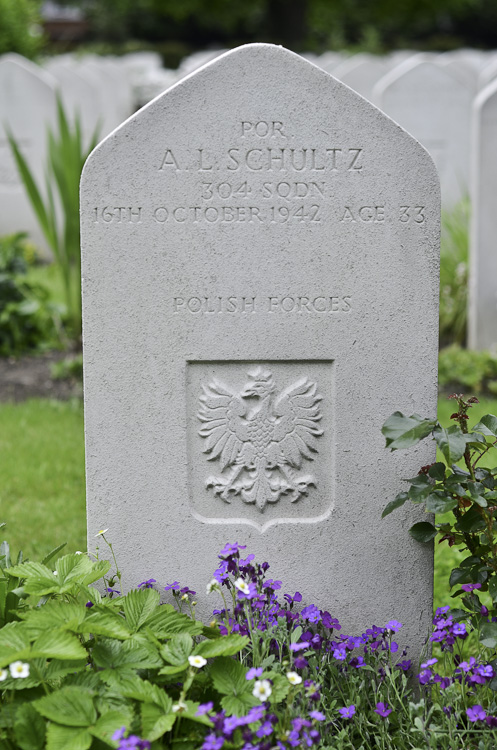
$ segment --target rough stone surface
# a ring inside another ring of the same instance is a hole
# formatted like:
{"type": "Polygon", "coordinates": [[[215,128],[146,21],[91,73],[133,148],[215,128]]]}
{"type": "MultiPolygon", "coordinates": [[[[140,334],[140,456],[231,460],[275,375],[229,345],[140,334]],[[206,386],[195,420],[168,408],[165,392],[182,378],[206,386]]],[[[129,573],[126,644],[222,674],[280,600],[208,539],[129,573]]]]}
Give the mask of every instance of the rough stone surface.
{"type": "Polygon", "coordinates": [[[39,186],[44,186],[44,166],[46,155],[47,127],[55,128],[56,108],[55,79],[37,65],[16,54],[8,54],[0,58],[0,199],[1,203],[0,220],[0,235],[22,231],[28,232],[32,240],[49,256],[47,244],[28,199],[8,143],[5,125],[13,133],[36,179],[39,186]]]}
{"type": "Polygon", "coordinates": [[[407,60],[389,73],[376,84],[373,91],[373,102],[422,143],[432,156],[439,172],[444,206],[449,208],[467,194],[469,185],[469,155],[471,108],[473,92],[448,69],[438,65],[430,55],[422,54],[407,60]]]}
{"type": "Polygon", "coordinates": [[[94,549],[97,530],[108,527],[127,587],[153,576],[163,585],[176,579],[198,591],[199,612],[207,617],[215,604],[203,595],[220,550],[229,540],[245,544],[285,586],[338,616],[349,631],[397,617],[407,625],[404,640],[417,650],[429,630],[432,600],[432,548],[414,542],[406,531],[417,514],[409,506],[381,521],[382,508],[404,487],[401,481],[435,458],[431,444],[392,454],[385,450],[380,426],[394,410],[436,415],[439,186],[434,163],[419,143],[357,94],[297,55],[272,45],[248,45],[218,58],[153,101],[102,142],[87,162],[82,179],[82,215],[86,437],[89,549],[94,549]]]}
{"type": "Polygon", "coordinates": [[[474,140],[472,152],[472,165],[473,169],[471,185],[472,213],[471,211],[470,296],[468,323],[468,343],[472,349],[497,349],[497,253],[496,249],[497,221],[496,201],[497,191],[497,154],[496,143],[497,121],[497,80],[495,80],[479,94],[474,103],[474,140]]]}

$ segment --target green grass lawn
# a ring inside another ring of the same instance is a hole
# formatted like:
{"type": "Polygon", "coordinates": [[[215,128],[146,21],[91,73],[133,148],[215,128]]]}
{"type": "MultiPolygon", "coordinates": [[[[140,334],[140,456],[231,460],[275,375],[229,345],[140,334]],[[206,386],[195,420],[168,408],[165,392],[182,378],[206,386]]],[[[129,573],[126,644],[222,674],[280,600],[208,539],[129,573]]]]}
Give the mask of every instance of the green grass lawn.
{"type": "MultiPolygon", "coordinates": [[[[66,402],[35,399],[19,404],[0,404],[0,520],[8,523],[5,535],[14,551],[21,549],[32,559],[38,559],[59,543],[68,541],[68,551],[86,550],[85,485],[84,471],[83,410],[79,401],[66,402]]],[[[444,543],[435,547],[435,602],[437,606],[454,603],[447,584],[451,569],[457,565],[462,553],[444,543]]],[[[497,413],[497,400],[486,400],[472,408],[470,424],[475,422],[485,413],[497,413]]],[[[440,421],[447,426],[450,422],[450,416],[454,409],[454,402],[441,397],[438,408],[440,421]]]]}

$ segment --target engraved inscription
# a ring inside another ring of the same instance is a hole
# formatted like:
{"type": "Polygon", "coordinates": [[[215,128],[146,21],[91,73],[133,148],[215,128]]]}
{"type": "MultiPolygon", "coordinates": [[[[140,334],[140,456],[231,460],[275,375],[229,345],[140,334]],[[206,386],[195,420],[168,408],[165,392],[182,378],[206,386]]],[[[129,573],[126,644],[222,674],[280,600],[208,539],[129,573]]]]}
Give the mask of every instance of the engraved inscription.
{"type": "Polygon", "coordinates": [[[244,503],[254,505],[262,513],[268,504],[275,504],[282,496],[288,496],[293,504],[309,494],[309,487],[316,487],[315,476],[302,470],[305,464],[313,460],[318,451],[318,439],[322,436],[320,402],[322,398],[317,392],[317,384],[304,376],[278,393],[271,370],[259,366],[248,371],[248,379],[243,389],[238,393],[217,379],[203,386],[198,417],[203,424],[198,433],[205,441],[204,451],[210,460],[219,462],[221,474],[207,477],[204,486],[229,505],[234,497],[240,497],[244,503]]]}
{"type": "Polygon", "coordinates": [[[177,296],[172,299],[174,313],[209,314],[227,313],[231,314],[242,313],[320,313],[348,313],[352,308],[352,296],[338,296],[310,295],[306,296],[280,295],[264,297],[234,296],[207,296],[195,295],[188,297],[177,296]]]}

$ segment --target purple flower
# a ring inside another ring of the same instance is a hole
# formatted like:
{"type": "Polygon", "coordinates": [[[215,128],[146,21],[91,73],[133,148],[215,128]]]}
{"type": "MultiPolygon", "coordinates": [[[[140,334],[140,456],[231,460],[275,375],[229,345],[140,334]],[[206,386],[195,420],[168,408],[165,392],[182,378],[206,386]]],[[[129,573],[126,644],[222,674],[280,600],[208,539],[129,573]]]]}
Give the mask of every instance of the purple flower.
{"type": "Polygon", "coordinates": [[[497,717],[491,716],[486,716],[485,720],[488,726],[493,727],[493,728],[497,727],[497,717]]]}
{"type": "Polygon", "coordinates": [[[482,706],[477,704],[472,707],[465,710],[468,717],[469,721],[474,722],[485,719],[487,715],[482,706]]]}
{"type": "Polygon", "coordinates": [[[303,657],[300,656],[294,659],[294,664],[295,668],[299,669],[303,669],[307,667],[308,665],[308,661],[303,657]]]}
{"type": "Polygon", "coordinates": [[[87,603],[86,601],[85,607],[90,608],[92,608],[94,605],[94,603],[90,601],[88,601],[87,603]]]}
{"type": "Polygon", "coordinates": [[[452,632],[453,634],[461,637],[462,636],[466,636],[467,632],[466,627],[464,623],[457,623],[452,626],[452,632]]]}
{"type": "Polygon", "coordinates": [[[246,674],[246,680],[252,680],[256,678],[261,676],[263,672],[263,668],[251,668],[246,674]]]}
{"type": "Polygon", "coordinates": [[[392,653],[396,653],[397,652],[399,648],[398,644],[394,641],[392,641],[392,642],[390,645],[390,650],[392,653]]]}
{"type": "Polygon", "coordinates": [[[419,684],[424,685],[428,683],[432,677],[432,672],[428,669],[424,669],[418,676],[419,684]]]}
{"type": "Polygon", "coordinates": [[[203,743],[201,747],[202,750],[220,750],[224,743],[224,737],[218,737],[213,733],[209,733],[205,738],[203,743]]]}
{"type": "Polygon", "coordinates": [[[344,718],[352,718],[356,712],[356,709],[354,704],[349,705],[351,706],[340,708],[339,711],[340,715],[344,718]]]}
{"type": "Polygon", "coordinates": [[[238,543],[230,544],[228,543],[220,552],[218,556],[219,558],[223,558],[235,555],[241,550],[246,548],[246,546],[240,545],[238,543]]]}
{"type": "Polygon", "coordinates": [[[480,589],[482,585],[481,583],[478,583],[474,584],[462,584],[461,586],[462,590],[466,592],[470,592],[476,589],[480,589]]]}
{"type": "Polygon", "coordinates": [[[153,584],[157,583],[156,579],[151,578],[138,584],[138,588],[153,588],[153,584]]]}
{"type": "Polygon", "coordinates": [[[174,581],[172,584],[168,584],[164,587],[164,591],[170,591],[170,590],[174,591],[178,591],[180,587],[180,585],[178,581],[174,581]]]}
{"type": "Polygon", "coordinates": [[[324,721],[326,717],[325,716],[322,712],[315,710],[313,710],[309,712],[309,716],[314,719],[318,721],[324,721]]]}
{"type": "Polygon", "coordinates": [[[265,720],[267,721],[263,722],[256,732],[256,736],[260,738],[265,737],[271,735],[273,731],[273,727],[271,723],[272,722],[265,720]]]}
{"type": "Polygon", "coordinates": [[[364,666],[365,662],[364,658],[362,656],[358,656],[350,659],[349,664],[351,667],[358,668],[364,666]]]}
{"type": "Polygon", "coordinates": [[[328,629],[332,630],[333,629],[337,630],[341,630],[341,626],[339,622],[336,618],[332,618],[329,612],[325,611],[321,611],[322,624],[328,629]]]}
{"type": "Polygon", "coordinates": [[[476,669],[477,673],[483,677],[490,679],[494,676],[494,671],[491,665],[487,664],[489,665],[479,665],[476,669]]]}
{"type": "Polygon", "coordinates": [[[396,666],[400,669],[406,672],[410,669],[412,662],[411,660],[402,660],[404,661],[398,663],[396,666]]]}
{"type": "Polygon", "coordinates": [[[337,660],[342,661],[346,659],[346,652],[344,648],[337,648],[333,650],[333,655],[337,660]]]}
{"type": "Polygon", "coordinates": [[[307,642],[297,642],[299,643],[294,643],[290,644],[290,651],[295,652],[300,651],[304,649],[308,649],[309,647],[309,643],[307,642]]]}
{"type": "Polygon", "coordinates": [[[319,622],[321,618],[321,614],[319,609],[315,605],[311,604],[303,609],[301,613],[302,620],[307,620],[312,623],[319,622]]]}
{"type": "Polygon", "coordinates": [[[119,590],[109,587],[108,587],[104,589],[107,593],[113,594],[120,595],[121,592],[119,590]]]}
{"type": "Polygon", "coordinates": [[[379,702],[376,704],[375,713],[384,718],[386,718],[392,711],[393,710],[388,708],[388,703],[384,702],[379,702]]]}
{"type": "Polygon", "coordinates": [[[399,621],[394,620],[390,620],[386,625],[385,628],[393,632],[393,633],[397,633],[403,626],[399,621]]]}
{"type": "Polygon", "coordinates": [[[438,659],[436,658],[432,658],[421,664],[421,668],[424,669],[426,669],[432,666],[438,662],[438,659]]]}
{"type": "Polygon", "coordinates": [[[118,741],[122,739],[126,731],[126,727],[122,726],[121,728],[115,731],[111,738],[114,741],[118,741]]]}
{"type": "Polygon", "coordinates": [[[195,715],[198,716],[204,715],[208,713],[213,709],[213,705],[214,705],[212,701],[209,702],[204,704],[200,704],[197,710],[195,715]]]}

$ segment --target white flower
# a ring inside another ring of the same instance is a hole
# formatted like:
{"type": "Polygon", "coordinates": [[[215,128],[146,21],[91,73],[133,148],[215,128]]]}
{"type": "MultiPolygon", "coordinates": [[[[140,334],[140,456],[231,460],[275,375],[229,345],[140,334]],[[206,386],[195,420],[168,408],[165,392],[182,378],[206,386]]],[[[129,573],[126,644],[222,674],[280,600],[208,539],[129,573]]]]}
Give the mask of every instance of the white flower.
{"type": "Polygon", "coordinates": [[[172,711],[176,713],[177,712],[182,712],[187,709],[187,705],[183,701],[179,701],[179,702],[173,705],[172,707],[172,711]]]}
{"type": "Polygon", "coordinates": [[[192,655],[188,657],[189,664],[193,667],[200,668],[204,666],[207,662],[205,658],[199,655],[192,655]]]}
{"type": "Polygon", "coordinates": [[[95,536],[96,537],[104,535],[108,530],[108,528],[107,528],[99,531],[95,536]]]}
{"type": "Polygon", "coordinates": [[[81,551],[76,551],[75,554],[78,555],[85,554],[81,551]]]}
{"type": "Polygon", "coordinates": [[[302,682],[302,678],[298,673],[294,672],[288,672],[287,671],[286,676],[289,682],[293,685],[297,685],[301,683],[302,682]]]}
{"type": "Polygon", "coordinates": [[[0,669],[0,682],[4,681],[7,678],[8,674],[8,670],[6,669],[0,669]]]}
{"type": "Polygon", "coordinates": [[[188,601],[188,594],[186,593],[181,596],[181,601],[188,601]]]}
{"type": "Polygon", "coordinates": [[[24,663],[20,661],[16,661],[9,665],[9,669],[12,677],[15,678],[24,678],[29,676],[30,669],[28,663],[24,663]]]}
{"type": "Polygon", "coordinates": [[[215,590],[219,590],[219,584],[217,580],[213,578],[207,585],[206,590],[208,595],[209,594],[215,590]]]}
{"type": "Polygon", "coordinates": [[[53,573],[56,577],[58,574],[58,572],[57,571],[53,571],[53,573]]]}
{"type": "Polygon", "coordinates": [[[250,589],[248,584],[244,581],[244,579],[240,577],[235,582],[235,587],[245,594],[249,594],[250,593],[250,589]]]}
{"type": "Polygon", "coordinates": [[[259,699],[261,702],[266,700],[271,695],[272,691],[271,683],[267,680],[259,680],[255,682],[253,691],[252,692],[253,696],[259,699]]]}

